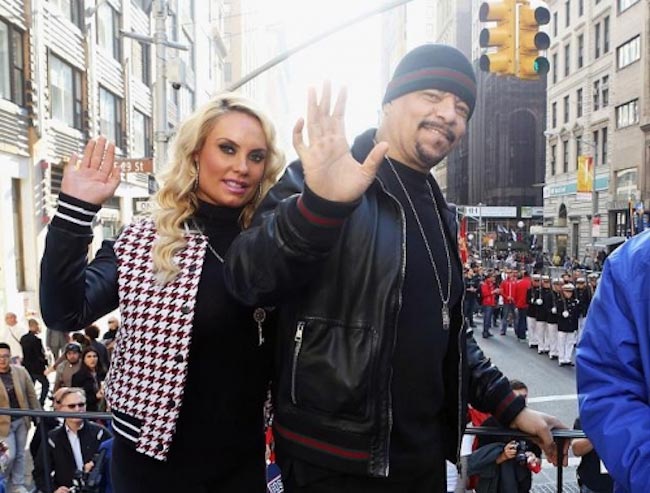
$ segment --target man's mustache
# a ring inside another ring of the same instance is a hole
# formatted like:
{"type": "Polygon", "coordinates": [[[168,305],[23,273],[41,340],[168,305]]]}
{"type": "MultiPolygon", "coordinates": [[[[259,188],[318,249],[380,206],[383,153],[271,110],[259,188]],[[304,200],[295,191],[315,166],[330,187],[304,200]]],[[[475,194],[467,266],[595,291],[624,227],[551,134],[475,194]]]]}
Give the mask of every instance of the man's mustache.
{"type": "Polygon", "coordinates": [[[455,140],[455,136],[453,132],[447,127],[434,122],[424,120],[418,125],[418,129],[425,129],[429,130],[434,129],[438,131],[444,135],[448,140],[452,144],[455,140]]]}

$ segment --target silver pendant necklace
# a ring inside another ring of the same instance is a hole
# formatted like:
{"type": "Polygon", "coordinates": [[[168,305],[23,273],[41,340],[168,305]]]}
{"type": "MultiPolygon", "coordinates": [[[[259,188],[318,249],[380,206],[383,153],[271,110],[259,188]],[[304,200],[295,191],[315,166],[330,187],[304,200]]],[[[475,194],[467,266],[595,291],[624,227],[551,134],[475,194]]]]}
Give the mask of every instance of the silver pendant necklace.
{"type": "MultiPolygon", "coordinates": [[[[266,310],[260,307],[256,307],[253,313],[253,319],[257,325],[258,333],[258,346],[262,346],[265,341],[263,334],[263,323],[266,319],[266,310]]],[[[196,230],[205,238],[207,247],[210,252],[223,264],[224,260],[222,256],[216,251],[210,243],[209,238],[204,232],[198,225],[194,219],[192,219],[192,224],[195,230],[196,230]]]]}
{"type": "Polygon", "coordinates": [[[438,272],[438,268],[433,258],[432,252],[428,241],[425,235],[423,227],[412,200],[401,178],[397,172],[390,158],[386,156],[387,161],[400,186],[406,197],[417,224],[421,236],[427,251],[429,259],[433,269],[437,283],[437,286],[442,303],[442,308],[441,312],[443,328],[445,330],[449,330],[451,318],[449,308],[449,304],[451,293],[451,258],[448,243],[444,231],[444,227],[435,196],[429,182],[425,179],[434,207],[435,212],[443,239],[445,250],[447,265],[447,275],[446,297],[443,292],[442,283],[438,272]]]}
{"type": "Polygon", "coordinates": [[[195,229],[205,238],[207,247],[212,254],[223,264],[224,260],[222,256],[218,254],[211,244],[210,243],[209,238],[204,232],[198,225],[194,219],[192,219],[192,223],[194,228],[195,229]]]}

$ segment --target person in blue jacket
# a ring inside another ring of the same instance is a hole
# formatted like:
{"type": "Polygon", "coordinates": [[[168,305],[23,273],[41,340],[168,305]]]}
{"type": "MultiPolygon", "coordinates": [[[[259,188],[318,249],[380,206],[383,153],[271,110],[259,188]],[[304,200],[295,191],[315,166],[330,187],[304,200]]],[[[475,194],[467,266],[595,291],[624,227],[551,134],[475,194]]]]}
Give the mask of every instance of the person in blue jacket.
{"type": "Polygon", "coordinates": [[[629,240],[608,257],[599,286],[591,303],[583,336],[577,348],[577,380],[581,423],[586,435],[590,439],[615,483],[615,493],[648,491],[650,478],[650,232],[645,232],[629,240]]]}

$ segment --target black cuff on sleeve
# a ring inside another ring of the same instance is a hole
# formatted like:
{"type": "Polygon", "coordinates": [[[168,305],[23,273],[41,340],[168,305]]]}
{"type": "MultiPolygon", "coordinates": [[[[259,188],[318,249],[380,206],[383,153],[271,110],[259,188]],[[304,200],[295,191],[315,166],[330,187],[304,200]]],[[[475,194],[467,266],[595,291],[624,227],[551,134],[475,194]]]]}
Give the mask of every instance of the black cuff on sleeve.
{"type": "Polygon", "coordinates": [[[526,407],[525,400],[522,396],[519,396],[511,391],[500,403],[495,412],[494,415],[499,422],[505,426],[509,426],[510,424],[522,410],[526,407]]]}
{"type": "Polygon", "coordinates": [[[92,235],[92,223],[97,212],[101,209],[100,205],[93,204],[73,197],[61,192],[58,199],[58,208],[50,224],[54,227],[66,230],[77,234],[86,235],[92,235]]]}
{"type": "Polygon", "coordinates": [[[312,224],[323,227],[339,227],[361,202],[361,198],[353,202],[335,202],[324,199],[317,195],[305,184],[303,192],[299,198],[297,204],[298,209],[304,218],[308,220],[312,224]]]}

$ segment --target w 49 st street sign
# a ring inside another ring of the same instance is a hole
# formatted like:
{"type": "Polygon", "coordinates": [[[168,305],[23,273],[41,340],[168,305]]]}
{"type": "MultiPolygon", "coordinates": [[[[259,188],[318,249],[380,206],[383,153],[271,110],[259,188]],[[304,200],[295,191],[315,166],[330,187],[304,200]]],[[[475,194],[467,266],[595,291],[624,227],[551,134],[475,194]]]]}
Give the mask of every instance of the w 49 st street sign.
{"type": "Polygon", "coordinates": [[[139,159],[116,159],[116,163],[121,167],[122,172],[127,173],[153,173],[153,158],[143,158],[139,159]]]}

